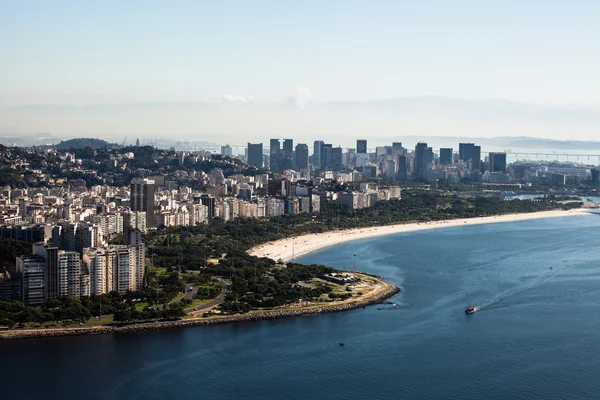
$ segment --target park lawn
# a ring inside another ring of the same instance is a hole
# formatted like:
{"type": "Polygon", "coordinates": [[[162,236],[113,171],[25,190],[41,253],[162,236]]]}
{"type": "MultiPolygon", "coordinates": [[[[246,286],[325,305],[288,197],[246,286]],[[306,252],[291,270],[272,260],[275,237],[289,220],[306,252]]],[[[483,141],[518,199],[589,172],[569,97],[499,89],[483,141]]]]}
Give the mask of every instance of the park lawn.
{"type": "Polygon", "coordinates": [[[86,326],[94,326],[112,323],[113,321],[113,315],[104,315],[100,318],[102,319],[97,319],[94,317],[90,318],[85,325],[86,326]]]}
{"type": "Polygon", "coordinates": [[[137,311],[141,311],[147,308],[148,307],[148,303],[146,302],[139,302],[135,304],[135,310],[137,311]]]}
{"type": "Polygon", "coordinates": [[[185,295],[185,293],[181,292],[177,294],[170,302],[171,303],[181,300],[185,295]]]}

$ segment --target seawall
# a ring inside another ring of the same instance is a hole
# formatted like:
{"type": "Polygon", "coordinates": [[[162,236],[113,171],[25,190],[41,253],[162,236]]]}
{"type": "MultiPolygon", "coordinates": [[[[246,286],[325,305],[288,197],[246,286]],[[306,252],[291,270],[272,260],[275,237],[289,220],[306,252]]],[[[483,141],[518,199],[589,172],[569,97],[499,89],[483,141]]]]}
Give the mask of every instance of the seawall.
{"type": "Polygon", "coordinates": [[[160,322],[143,324],[135,324],[118,327],[114,326],[109,326],[74,328],[35,329],[27,330],[13,330],[0,332],[0,340],[10,340],[32,338],[39,338],[84,335],[92,335],[114,333],[123,333],[147,331],[170,328],[216,325],[226,323],[257,321],[299,316],[320,314],[350,310],[378,303],[400,292],[397,286],[384,282],[385,288],[380,291],[369,296],[337,304],[288,310],[265,311],[222,317],[210,317],[199,319],[160,322]]]}

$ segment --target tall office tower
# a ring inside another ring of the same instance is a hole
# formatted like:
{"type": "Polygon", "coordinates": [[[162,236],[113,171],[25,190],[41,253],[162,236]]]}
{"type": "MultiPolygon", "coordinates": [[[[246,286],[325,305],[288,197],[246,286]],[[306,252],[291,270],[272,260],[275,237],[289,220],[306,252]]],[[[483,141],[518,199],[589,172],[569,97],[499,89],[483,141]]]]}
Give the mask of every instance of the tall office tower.
{"type": "Polygon", "coordinates": [[[453,155],[452,148],[441,148],[440,151],[440,164],[445,165],[449,165],[453,163],[452,159],[453,155]]]}
{"type": "Polygon", "coordinates": [[[281,150],[280,143],[279,139],[270,139],[270,148],[269,153],[270,157],[269,170],[279,172],[279,166],[281,158],[281,150]]]}
{"type": "Polygon", "coordinates": [[[17,257],[16,262],[17,271],[21,274],[21,292],[22,290],[21,301],[28,306],[34,306],[43,305],[46,300],[46,295],[45,274],[46,262],[42,257],[35,255],[29,256],[17,257]]]}
{"type": "Polygon", "coordinates": [[[474,144],[472,143],[459,143],[459,160],[467,162],[468,160],[472,159],[472,156],[474,144]]]}
{"type": "Polygon", "coordinates": [[[225,157],[230,156],[228,157],[232,156],[232,149],[230,145],[223,145],[225,146],[221,146],[221,156],[225,157]]]}
{"type": "Polygon", "coordinates": [[[356,152],[359,154],[366,154],[367,152],[367,140],[365,139],[358,139],[357,141],[356,148],[356,152]]]}
{"type": "Polygon", "coordinates": [[[426,155],[425,153],[427,148],[427,143],[419,142],[415,147],[415,165],[414,172],[415,176],[419,177],[423,177],[427,164],[425,159],[426,155]]]}
{"type": "Polygon", "coordinates": [[[384,162],[384,166],[383,173],[385,177],[394,181],[398,180],[397,179],[397,165],[395,160],[387,160],[384,162]]]}
{"type": "Polygon", "coordinates": [[[59,297],[58,282],[58,256],[60,251],[58,247],[49,245],[45,245],[42,243],[35,243],[33,246],[33,254],[45,260],[45,274],[46,298],[52,298],[59,297]]]}
{"type": "Polygon", "coordinates": [[[426,170],[428,165],[434,163],[434,155],[433,150],[431,147],[427,147],[425,150],[424,155],[425,160],[424,162],[425,170],[426,170]]]}
{"type": "Polygon", "coordinates": [[[307,144],[298,144],[295,148],[295,165],[298,170],[307,170],[309,163],[309,150],[307,144]]]}
{"type": "Polygon", "coordinates": [[[322,165],[321,156],[322,158],[322,146],[324,145],[324,141],[314,141],[313,152],[313,159],[312,161],[313,165],[317,166],[320,168],[322,165]]]}
{"type": "Polygon", "coordinates": [[[208,209],[208,217],[211,218],[215,218],[215,210],[216,206],[215,199],[214,197],[208,194],[202,194],[200,197],[200,201],[202,205],[206,206],[208,209]]]}
{"type": "Polygon", "coordinates": [[[148,179],[135,179],[131,181],[130,190],[130,207],[132,211],[144,211],[146,214],[146,225],[149,227],[155,227],[154,208],[154,203],[155,181],[148,179]]]}
{"type": "Polygon", "coordinates": [[[473,150],[471,164],[471,168],[473,171],[478,170],[476,171],[481,171],[481,146],[473,146],[473,150]]]}
{"type": "Polygon", "coordinates": [[[399,156],[398,155],[397,161],[398,159],[398,180],[401,181],[405,181],[407,178],[407,157],[403,155],[399,156]]]}
{"type": "Polygon", "coordinates": [[[406,156],[406,149],[404,149],[401,142],[393,142],[391,147],[392,149],[392,155],[395,156],[406,156]]]}
{"type": "Polygon", "coordinates": [[[336,148],[331,148],[330,155],[330,169],[333,171],[341,171],[343,163],[342,162],[343,157],[342,152],[342,148],[340,147],[334,147],[336,148]]]}
{"type": "Polygon", "coordinates": [[[459,159],[465,162],[470,163],[471,170],[481,170],[481,146],[476,146],[472,143],[459,143],[459,159]]]}
{"type": "Polygon", "coordinates": [[[257,168],[263,168],[263,143],[255,144],[248,143],[247,150],[247,164],[253,166],[257,168]]]}
{"type": "Polygon", "coordinates": [[[489,157],[490,171],[493,172],[506,172],[507,161],[506,160],[506,153],[491,152],[489,153],[489,157]]]}
{"type": "Polygon", "coordinates": [[[283,144],[283,156],[286,157],[292,157],[293,149],[293,139],[284,139],[283,144]]]}
{"type": "Polygon", "coordinates": [[[320,147],[321,152],[320,159],[320,164],[321,170],[326,170],[330,168],[331,162],[331,157],[332,145],[330,144],[326,144],[322,143],[320,147]]]}

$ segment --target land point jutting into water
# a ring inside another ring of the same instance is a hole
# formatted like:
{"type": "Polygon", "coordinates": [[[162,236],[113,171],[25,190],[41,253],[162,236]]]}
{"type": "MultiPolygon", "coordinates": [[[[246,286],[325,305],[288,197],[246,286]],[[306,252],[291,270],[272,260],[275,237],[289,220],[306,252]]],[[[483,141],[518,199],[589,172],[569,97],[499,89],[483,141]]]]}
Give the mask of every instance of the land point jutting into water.
{"type": "Polygon", "coordinates": [[[356,268],[356,257],[334,266],[298,264],[295,258],[317,249],[350,240],[395,233],[451,226],[575,215],[584,207],[594,206],[595,172],[558,183],[535,172],[537,165],[509,164],[496,153],[487,161],[476,161],[471,144],[461,144],[460,151],[449,159],[440,157],[419,142],[412,153],[397,143],[382,152],[368,153],[347,162],[348,173],[321,159],[329,153],[317,151],[299,171],[283,168],[284,163],[305,154],[290,152],[291,140],[286,140],[283,154],[275,152],[268,170],[241,157],[233,157],[225,146],[223,155],[158,149],[151,146],[77,147],[77,140],[70,145],[35,148],[2,147],[0,182],[5,185],[0,195],[0,263],[0,337],[94,333],[218,323],[329,312],[365,306],[384,299],[400,289],[392,282],[362,274],[356,268]],[[335,274],[352,273],[352,282],[336,283],[335,274]],[[428,172],[439,174],[446,170],[446,179],[430,179],[428,172]],[[496,181],[474,179],[482,170],[496,181]],[[528,200],[513,197],[520,193],[532,194],[539,193],[528,200]],[[400,169],[392,161],[400,159],[409,163],[400,169]],[[369,161],[364,167],[356,160],[369,161]]]}

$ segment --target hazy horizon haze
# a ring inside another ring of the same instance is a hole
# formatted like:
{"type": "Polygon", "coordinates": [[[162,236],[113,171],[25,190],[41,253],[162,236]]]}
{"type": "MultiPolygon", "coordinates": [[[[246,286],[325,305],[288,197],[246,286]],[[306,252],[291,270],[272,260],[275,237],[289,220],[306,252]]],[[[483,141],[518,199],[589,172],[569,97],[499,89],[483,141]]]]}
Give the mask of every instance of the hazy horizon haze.
{"type": "Polygon", "coordinates": [[[50,132],[58,136],[179,136],[183,140],[199,139],[210,140],[217,134],[231,142],[263,140],[269,136],[356,137],[408,135],[481,137],[520,136],[560,139],[593,140],[600,125],[600,80],[596,79],[600,56],[595,49],[600,33],[594,16],[599,14],[600,4],[589,1],[508,1],[496,4],[467,1],[459,5],[440,1],[409,2],[399,1],[256,2],[156,1],[101,2],[0,0],[0,45],[6,62],[0,63],[0,135],[7,136],[50,132]]]}

